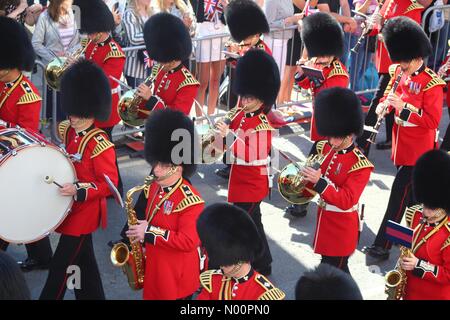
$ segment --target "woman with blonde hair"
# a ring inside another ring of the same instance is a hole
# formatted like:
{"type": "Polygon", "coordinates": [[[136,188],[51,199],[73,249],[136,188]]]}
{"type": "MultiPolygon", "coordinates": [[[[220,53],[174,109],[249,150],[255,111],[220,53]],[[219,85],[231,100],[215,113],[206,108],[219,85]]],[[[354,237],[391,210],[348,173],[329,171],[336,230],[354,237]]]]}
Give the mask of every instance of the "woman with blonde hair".
{"type": "MultiPolygon", "coordinates": [[[[122,22],[126,37],[126,46],[140,46],[145,44],[144,42],[143,29],[145,23],[154,12],[153,8],[151,6],[151,0],[129,0],[128,5],[124,13],[122,22]]],[[[143,82],[149,73],[149,69],[145,64],[144,48],[143,50],[126,51],[126,61],[124,71],[128,84],[133,87],[136,87],[143,82]]]]}
{"type": "Polygon", "coordinates": [[[189,1],[185,2],[184,0],[157,0],[157,6],[160,12],[166,12],[176,16],[181,19],[186,26],[189,30],[191,36],[195,36],[196,27],[196,23],[194,14],[192,6],[189,1]]]}

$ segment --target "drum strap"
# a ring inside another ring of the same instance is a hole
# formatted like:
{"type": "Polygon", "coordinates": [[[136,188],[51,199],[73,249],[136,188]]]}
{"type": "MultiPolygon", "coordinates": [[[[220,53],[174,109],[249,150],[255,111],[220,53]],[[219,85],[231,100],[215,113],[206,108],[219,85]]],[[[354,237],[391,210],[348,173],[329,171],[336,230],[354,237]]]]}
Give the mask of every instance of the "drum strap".
{"type": "Polygon", "coordinates": [[[8,90],[3,98],[0,102],[0,109],[2,108],[5,102],[11,94],[21,82],[23,78],[23,74],[22,74],[13,86],[8,90]]]}
{"type": "Polygon", "coordinates": [[[95,128],[89,132],[83,137],[81,142],[78,148],[78,154],[83,155],[84,152],[88,144],[91,139],[99,134],[103,133],[106,134],[104,131],[98,128],[95,128]]]}

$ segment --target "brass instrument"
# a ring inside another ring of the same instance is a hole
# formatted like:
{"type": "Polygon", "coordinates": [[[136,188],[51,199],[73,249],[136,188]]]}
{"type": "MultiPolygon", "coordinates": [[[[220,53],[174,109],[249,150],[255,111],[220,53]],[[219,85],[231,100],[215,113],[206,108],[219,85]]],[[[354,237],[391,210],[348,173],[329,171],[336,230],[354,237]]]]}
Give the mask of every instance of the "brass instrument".
{"type": "MultiPolygon", "coordinates": [[[[450,68],[450,49],[449,52],[447,56],[448,58],[445,64],[440,67],[438,71],[438,76],[440,76],[445,82],[446,80],[446,76],[447,72],[450,68]]],[[[450,44],[450,39],[449,41],[449,46],[450,44]]]]}
{"type": "Polygon", "coordinates": [[[385,293],[388,295],[387,300],[401,300],[404,296],[407,279],[406,273],[400,266],[400,260],[404,257],[410,256],[411,250],[407,248],[402,246],[400,249],[401,253],[395,269],[388,272],[385,276],[385,293]]]}
{"type": "MultiPolygon", "coordinates": [[[[112,264],[117,267],[121,267],[127,277],[129,285],[133,290],[138,290],[142,289],[144,284],[145,264],[145,258],[142,245],[140,242],[133,243],[131,238],[130,240],[131,246],[131,252],[127,244],[120,242],[113,246],[110,256],[112,264]]],[[[126,195],[125,206],[128,218],[128,225],[136,225],[138,222],[136,214],[132,204],[133,200],[132,198],[133,194],[144,189],[152,183],[155,179],[155,175],[150,175],[145,180],[144,184],[133,188],[128,191],[126,195]]]]}
{"type": "MultiPolygon", "coordinates": [[[[118,104],[118,112],[119,116],[124,123],[132,127],[139,127],[143,125],[145,121],[145,118],[139,116],[139,105],[143,102],[143,98],[137,94],[137,89],[133,89],[125,92],[121,97],[118,104]]],[[[156,76],[151,75],[145,79],[144,84],[149,87],[152,87],[156,76]]]]}
{"type": "Polygon", "coordinates": [[[381,9],[384,4],[385,0],[382,0],[378,2],[378,6],[368,20],[367,20],[362,32],[355,45],[351,50],[352,52],[357,53],[358,53],[360,47],[364,39],[372,30],[374,28],[375,20],[381,9]]]}
{"type": "Polygon", "coordinates": [[[86,49],[92,41],[90,40],[86,45],[76,51],[71,55],[71,59],[67,57],[57,57],[48,63],[44,72],[47,83],[51,88],[58,91],[60,87],[60,83],[62,75],[67,69],[70,65],[69,61],[71,60],[75,60],[79,59],[81,55],[83,55],[86,49]]]}
{"type": "MultiPolygon", "coordinates": [[[[378,114],[377,120],[374,126],[368,129],[371,133],[368,139],[366,140],[370,143],[374,145],[378,131],[383,121],[385,114],[386,111],[389,106],[386,102],[385,100],[383,103],[383,109],[379,116],[378,114]]],[[[398,75],[389,93],[389,94],[394,93],[397,89],[400,83],[400,81],[403,75],[403,71],[401,71],[398,75]]]]}
{"type": "Polygon", "coordinates": [[[293,204],[305,204],[311,201],[315,194],[315,193],[310,196],[303,195],[307,182],[302,174],[303,167],[311,167],[317,170],[328,156],[333,150],[332,148],[326,155],[322,154],[309,155],[304,164],[292,162],[283,168],[278,177],[278,188],[281,195],[284,199],[293,204]]]}

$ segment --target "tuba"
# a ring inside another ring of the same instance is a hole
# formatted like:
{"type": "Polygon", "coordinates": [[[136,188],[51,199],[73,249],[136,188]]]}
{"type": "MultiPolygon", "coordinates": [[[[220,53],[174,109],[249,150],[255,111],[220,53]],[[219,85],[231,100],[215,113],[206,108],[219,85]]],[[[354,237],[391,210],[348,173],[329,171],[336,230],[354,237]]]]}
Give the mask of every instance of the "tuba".
{"type": "MultiPolygon", "coordinates": [[[[117,267],[121,267],[127,277],[129,286],[134,290],[138,290],[142,289],[144,284],[145,264],[145,258],[142,245],[140,242],[132,243],[130,238],[131,252],[128,245],[122,242],[115,244],[112,249],[110,256],[112,264],[117,267]]],[[[128,224],[133,225],[137,224],[137,218],[136,213],[132,205],[133,200],[132,198],[133,194],[142,190],[149,186],[155,179],[155,175],[150,175],[145,180],[143,185],[134,187],[127,192],[126,197],[125,206],[128,218],[128,224]]]]}
{"type": "MultiPolygon", "coordinates": [[[[51,88],[58,91],[60,87],[60,83],[62,75],[67,69],[70,65],[68,57],[55,57],[52,61],[48,63],[44,72],[47,83],[51,88]]],[[[81,54],[82,56],[91,42],[91,39],[86,45],[74,52],[71,56],[72,60],[76,60],[80,58],[81,54]]]]}
{"type": "Polygon", "coordinates": [[[387,300],[401,300],[404,296],[407,279],[406,273],[400,266],[400,262],[401,258],[409,256],[411,252],[411,250],[402,246],[400,249],[401,253],[395,269],[388,272],[385,276],[385,293],[388,295],[387,300]]]}
{"type": "Polygon", "coordinates": [[[305,204],[311,201],[315,194],[312,190],[308,190],[312,194],[309,196],[304,194],[307,182],[302,174],[303,167],[311,167],[317,170],[328,156],[333,150],[332,148],[326,155],[320,154],[310,155],[306,160],[304,164],[298,162],[292,162],[283,168],[278,177],[278,188],[281,195],[284,199],[293,204],[305,204]]]}
{"type": "MultiPolygon", "coordinates": [[[[145,118],[139,117],[139,105],[143,102],[143,98],[138,95],[136,89],[132,89],[124,93],[121,97],[118,104],[118,112],[119,116],[124,123],[132,127],[139,127],[144,124],[145,118]]],[[[151,87],[153,84],[156,77],[157,76],[151,75],[144,81],[144,85],[151,87]]]]}

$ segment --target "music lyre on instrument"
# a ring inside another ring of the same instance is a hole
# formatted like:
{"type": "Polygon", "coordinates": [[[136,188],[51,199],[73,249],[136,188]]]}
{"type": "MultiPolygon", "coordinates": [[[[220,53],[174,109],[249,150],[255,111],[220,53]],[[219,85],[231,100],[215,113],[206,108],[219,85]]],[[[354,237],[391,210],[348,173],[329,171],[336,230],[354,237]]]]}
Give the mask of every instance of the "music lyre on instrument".
{"type": "MultiPolygon", "coordinates": [[[[363,128],[367,131],[371,132],[370,137],[366,140],[369,142],[374,145],[378,131],[383,121],[385,114],[386,111],[389,106],[387,102],[385,100],[383,103],[383,108],[382,112],[378,116],[377,120],[374,126],[373,127],[363,128]]],[[[400,83],[401,79],[403,75],[403,71],[400,71],[400,72],[397,76],[391,90],[389,94],[391,93],[395,93],[400,83]]]]}

